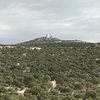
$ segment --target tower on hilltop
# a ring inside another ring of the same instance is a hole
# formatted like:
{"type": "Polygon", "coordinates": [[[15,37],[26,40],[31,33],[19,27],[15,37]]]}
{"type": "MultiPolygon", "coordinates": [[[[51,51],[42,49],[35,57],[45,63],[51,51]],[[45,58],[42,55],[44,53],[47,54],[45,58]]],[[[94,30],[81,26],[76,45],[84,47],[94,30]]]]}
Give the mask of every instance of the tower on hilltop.
{"type": "Polygon", "coordinates": [[[46,37],[47,39],[51,37],[50,36],[49,34],[46,34],[46,37]]]}

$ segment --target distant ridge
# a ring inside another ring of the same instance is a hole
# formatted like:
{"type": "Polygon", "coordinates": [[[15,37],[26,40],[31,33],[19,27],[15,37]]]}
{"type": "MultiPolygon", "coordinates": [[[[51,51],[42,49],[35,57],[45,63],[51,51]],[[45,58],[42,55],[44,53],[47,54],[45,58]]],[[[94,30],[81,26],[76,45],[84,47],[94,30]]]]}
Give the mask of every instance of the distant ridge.
{"type": "Polygon", "coordinates": [[[31,40],[26,42],[20,43],[21,44],[35,44],[48,43],[56,43],[61,42],[63,41],[59,39],[48,35],[44,36],[46,37],[42,37],[31,40]]]}
{"type": "Polygon", "coordinates": [[[76,40],[62,40],[52,36],[49,36],[48,34],[44,37],[37,38],[29,41],[28,41],[20,43],[18,44],[23,45],[27,45],[38,44],[51,43],[63,43],[61,42],[66,43],[72,43],[76,42],[74,43],[78,42],[82,42],[84,41],[76,40]]]}

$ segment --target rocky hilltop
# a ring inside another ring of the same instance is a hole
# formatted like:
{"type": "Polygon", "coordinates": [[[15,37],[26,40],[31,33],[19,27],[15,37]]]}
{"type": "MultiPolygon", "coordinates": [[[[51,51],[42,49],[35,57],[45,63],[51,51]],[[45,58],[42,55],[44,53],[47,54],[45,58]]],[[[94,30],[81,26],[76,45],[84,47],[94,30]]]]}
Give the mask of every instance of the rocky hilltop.
{"type": "Polygon", "coordinates": [[[47,35],[44,37],[37,38],[26,42],[20,43],[23,44],[33,44],[46,43],[54,43],[61,42],[61,40],[57,38],[47,35]]]}
{"type": "Polygon", "coordinates": [[[52,36],[49,36],[48,33],[45,37],[41,37],[28,41],[20,43],[18,44],[23,45],[27,45],[38,44],[51,43],[63,43],[61,42],[65,43],[69,43],[78,42],[82,42],[84,41],[76,40],[62,40],[52,36]]]}

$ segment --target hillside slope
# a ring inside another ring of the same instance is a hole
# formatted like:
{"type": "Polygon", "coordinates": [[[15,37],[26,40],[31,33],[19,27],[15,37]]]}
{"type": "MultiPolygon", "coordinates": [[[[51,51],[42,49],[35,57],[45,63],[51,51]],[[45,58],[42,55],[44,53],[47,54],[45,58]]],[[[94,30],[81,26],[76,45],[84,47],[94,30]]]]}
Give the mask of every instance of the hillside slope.
{"type": "Polygon", "coordinates": [[[3,100],[55,100],[100,100],[100,49],[99,45],[90,43],[76,42],[64,43],[60,42],[62,43],[49,43],[39,44],[35,45],[35,47],[32,45],[28,47],[26,46],[15,46],[12,48],[0,48],[0,99],[3,100]],[[34,48],[36,49],[31,49],[34,48]]]}
{"type": "Polygon", "coordinates": [[[76,42],[74,43],[78,42],[76,43],[80,42],[84,42],[83,41],[77,40],[62,40],[55,37],[46,35],[47,36],[38,38],[28,41],[17,44],[18,45],[30,46],[38,44],[44,44],[48,43],[46,44],[51,43],[71,43],[76,42]]]}

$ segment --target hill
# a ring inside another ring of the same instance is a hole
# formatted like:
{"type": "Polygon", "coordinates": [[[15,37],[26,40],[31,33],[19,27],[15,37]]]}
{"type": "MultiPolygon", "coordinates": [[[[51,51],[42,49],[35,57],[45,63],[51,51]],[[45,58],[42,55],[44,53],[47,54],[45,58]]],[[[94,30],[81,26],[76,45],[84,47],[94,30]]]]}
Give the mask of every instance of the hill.
{"type": "Polygon", "coordinates": [[[57,42],[53,43],[49,42],[43,42],[42,44],[39,42],[45,40],[43,39],[45,38],[37,39],[33,40],[36,41],[40,41],[36,44],[32,45],[28,44],[23,46],[24,45],[17,45],[9,48],[9,46],[4,47],[0,49],[0,99],[3,100],[100,100],[100,47],[98,44],[81,42],[57,42]]]}
{"type": "Polygon", "coordinates": [[[53,43],[69,43],[78,42],[82,42],[84,41],[76,40],[62,40],[52,36],[46,35],[47,36],[38,38],[28,41],[21,43],[17,44],[20,45],[27,45],[28,46],[36,44],[40,44],[53,43]]]}
{"type": "Polygon", "coordinates": [[[61,42],[61,40],[57,38],[50,36],[46,35],[46,37],[42,37],[31,40],[26,42],[20,43],[22,45],[26,45],[37,44],[50,43],[56,43],[61,42]]]}

